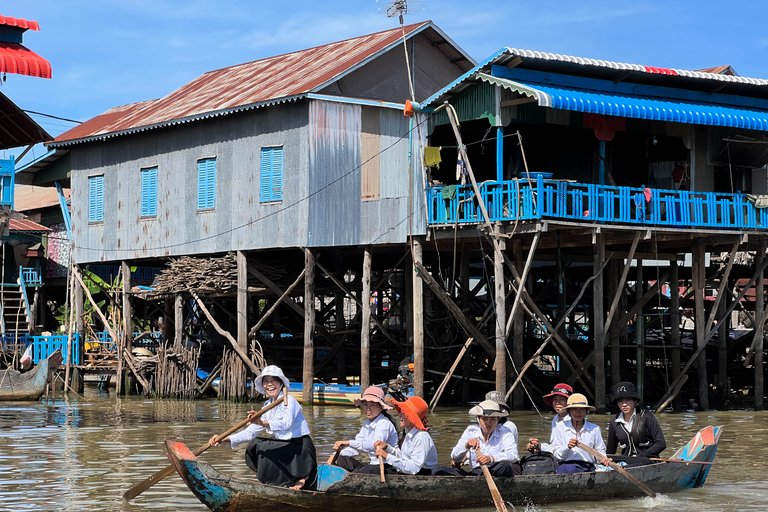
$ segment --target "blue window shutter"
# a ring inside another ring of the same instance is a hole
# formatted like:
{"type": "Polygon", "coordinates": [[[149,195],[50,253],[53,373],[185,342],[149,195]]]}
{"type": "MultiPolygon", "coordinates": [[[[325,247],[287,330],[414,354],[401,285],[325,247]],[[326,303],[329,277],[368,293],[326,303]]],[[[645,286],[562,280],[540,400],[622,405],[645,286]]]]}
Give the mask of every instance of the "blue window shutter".
{"type": "Polygon", "coordinates": [[[216,158],[203,159],[198,161],[198,209],[209,209],[215,207],[215,193],[216,171],[216,158]]]}
{"type": "Polygon", "coordinates": [[[142,189],[141,212],[141,216],[156,216],[157,192],[157,167],[141,169],[141,185],[142,189]]]}
{"type": "Polygon", "coordinates": [[[270,147],[261,149],[261,184],[260,189],[261,191],[260,202],[278,201],[282,201],[283,169],[283,147],[270,147]]]}
{"type": "Polygon", "coordinates": [[[103,194],[104,190],[104,176],[93,176],[89,178],[89,222],[98,222],[103,221],[103,204],[104,198],[103,194]]]}

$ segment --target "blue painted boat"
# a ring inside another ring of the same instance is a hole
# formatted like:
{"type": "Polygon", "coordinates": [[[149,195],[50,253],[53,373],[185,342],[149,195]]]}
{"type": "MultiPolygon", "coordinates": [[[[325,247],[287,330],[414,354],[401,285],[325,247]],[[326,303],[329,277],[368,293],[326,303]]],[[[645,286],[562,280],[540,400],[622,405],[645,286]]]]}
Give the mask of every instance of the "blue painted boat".
{"type": "MultiPolygon", "coordinates": [[[[388,475],[384,484],[378,475],[349,473],[340,468],[323,464],[318,465],[319,481],[317,490],[294,490],[262,484],[254,479],[233,478],[218,471],[211,465],[197,459],[183,443],[165,440],[169,458],[188,487],[202,503],[215,512],[291,512],[297,509],[321,512],[332,510],[413,510],[417,511],[493,507],[493,501],[484,478],[472,477],[388,475]]],[[[630,498],[644,496],[644,492],[615,471],[599,471],[586,473],[557,475],[529,475],[512,478],[494,478],[495,482],[505,502],[520,506],[578,500],[596,500],[606,498],[630,498]]],[[[681,462],[664,462],[625,469],[660,495],[687,488],[702,487],[712,466],[699,464],[686,464],[685,461],[712,462],[715,456],[722,428],[709,426],[703,429],[672,457],[681,462]]]]}

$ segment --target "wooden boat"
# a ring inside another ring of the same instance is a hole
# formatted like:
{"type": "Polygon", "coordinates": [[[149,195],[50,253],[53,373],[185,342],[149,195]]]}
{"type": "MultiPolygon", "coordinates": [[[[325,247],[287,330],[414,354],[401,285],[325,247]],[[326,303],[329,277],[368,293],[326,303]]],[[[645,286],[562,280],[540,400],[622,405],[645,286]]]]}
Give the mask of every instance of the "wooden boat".
{"type": "MultiPolygon", "coordinates": [[[[301,509],[306,511],[351,510],[439,510],[465,508],[493,507],[493,502],[485,479],[480,477],[386,475],[386,483],[382,483],[379,476],[349,473],[340,468],[323,464],[319,465],[318,491],[294,490],[262,484],[254,479],[234,478],[221,473],[212,466],[197,459],[183,443],[166,440],[169,458],[189,488],[201,502],[215,512],[233,512],[256,511],[275,512],[301,509]]],[[[604,498],[627,498],[644,496],[644,492],[615,471],[599,471],[579,474],[522,476],[514,478],[496,478],[495,482],[504,500],[514,505],[544,504],[568,500],[594,500],[604,498]]],[[[658,493],[668,493],[681,488],[699,487],[703,485],[710,469],[709,465],[663,462],[626,469],[634,476],[658,493]]],[[[699,431],[689,443],[674,454],[673,459],[711,462],[714,458],[722,428],[709,426],[699,431]]]]}
{"type": "Polygon", "coordinates": [[[61,350],[56,350],[46,359],[39,362],[35,368],[25,373],[20,373],[12,369],[0,370],[0,401],[15,401],[38,400],[45,391],[51,373],[59,367],[63,360],[61,350]]]}

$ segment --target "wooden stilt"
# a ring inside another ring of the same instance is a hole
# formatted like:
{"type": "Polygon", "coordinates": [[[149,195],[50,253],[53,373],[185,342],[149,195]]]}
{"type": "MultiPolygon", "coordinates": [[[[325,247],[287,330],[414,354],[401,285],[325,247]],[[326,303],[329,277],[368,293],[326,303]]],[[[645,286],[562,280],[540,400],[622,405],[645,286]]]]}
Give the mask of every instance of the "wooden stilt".
{"type": "MultiPolygon", "coordinates": [[[[679,274],[677,260],[670,262],[670,277],[669,281],[670,291],[670,333],[672,346],[671,361],[671,372],[672,382],[677,381],[680,374],[681,362],[680,314],[679,274]]],[[[673,404],[673,409],[677,411],[681,410],[679,398],[675,397],[673,404]]]]}
{"type": "MultiPolygon", "coordinates": [[[[462,311],[469,311],[471,304],[470,277],[469,270],[470,257],[469,250],[469,244],[465,243],[462,246],[460,267],[461,301],[462,311]]],[[[462,403],[466,404],[469,400],[469,380],[472,363],[471,360],[471,351],[468,347],[468,353],[464,359],[462,373],[463,378],[462,385],[462,403]]]]}
{"type": "MultiPolygon", "coordinates": [[[[414,277],[413,284],[413,330],[414,380],[414,395],[424,397],[424,322],[423,297],[423,281],[414,277]]],[[[420,267],[423,268],[423,251],[421,241],[412,237],[413,263],[416,268],[420,267]]]]}
{"type": "Polygon", "coordinates": [[[603,274],[600,270],[605,260],[605,242],[602,234],[598,233],[595,238],[596,243],[593,247],[594,252],[593,267],[593,273],[597,276],[593,282],[593,306],[594,312],[593,316],[594,328],[595,360],[595,405],[598,413],[603,413],[606,409],[605,368],[605,334],[604,293],[604,283],[603,274]]]}
{"type": "Polygon", "coordinates": [[[433,411],[441,396],[448,382],[452,376],[462,358],[463,358],[465,354],[474,339],[470,337],[465,343],[456,359],[436,391],[429,405],[430,410],[433,411]]]}
{"type": "MultiPolygon", "coordinates": [[[[130,293],[131,287],[131,272],[130,267],[126,261],[122,261],[121,265],[123,284],[122,303],[123,325],[123,330],[121,339],[114,340],[118,345],[118,352],[119,356],[128,353],[132,353],[132,318],[131,297],[130,293]]],[[[119,362],[118,367],[122,371],[122,364],[119,362]]],[[[120,388],[117,389],[119,394],[120,388]]]]}
{"type": "Polygon", "coordinates": [[[74,297],[74,283],[76,280],[73,274],[69,279],[70,297],[70,305],[68,318],[66,318],[67,326],[67,345],[64,386],[63,391],[65,395],[68,394],[68,389],[70,385],[70,378],[72,358],[73,340],[73,335],[75,314],[73,301],[74,297]]]}
{"type": "MultiPolygon", "coordinates": [[[[236,255],[237,271],[236,319],[237,331],[237,342],[241,349],[250,357],[248,345],[248,286],[247,279],[248,275],[247,268],[247,255],[242,251],[237,251],[236,255]]],[[[238,400],[247,396],[247,375],[246,366],[241,363],[236,365],[230,370],[237,371],[239,376],[237,382],[242,384],[242,388],[233,390],[238,397],[238,400]]]]}
{"type": "Polygon", "coordinates": [[[174,303],[170,299],[166,299],[164,303],[163,330],[163,339],[165,343],[175,339],[175,318],[173,312],[174,307],[174,303]]]}
{"type": "Polygon", "coordinates": [[[84,315],[84,295],[82,287],[79,282],[75,279],[74,282],[73,294],[75,315],[75,330],[78,335],[79,333],[79,339],[82,346],[83,343],[85,330],[83,313],[84,315]]]}
{"type": "Polygon", "coordinates": [[[305,315],[304,334],[303,380],[303,397],[302,402],[304,407],[313,405],[314,361],[314,354],[315,308],[315,255],[313,250],[309,248],[304,248],[305,262],[305,276],[304,311],[305,315]]]}
{"type": "MultiPolygon", "coordinates": [[[[495,312],[496,320],[495,324],[496,340],[495,346],[496,350],[495,362],[496,384],[496,390],[502,394],[506,393],[507,370],[506,339],[506,302],[505,293],[506,283],[504,273],[504,263],[502,251],[502,243],[500,242],[494,245],[494,272],[495,312]]],[[[513,311],[517,309],[513,305],[513,311]]]]}
{"type": "Polygon", "coordinates": [[[718,322],[718,358],[716,386],[718,394],[724,398],[727,394],[726,384],[727,374],[727,354],[729,334],[729,318],[725,314],[729,297],[726,295],[720,303],[718,310],[718,317],[722,318],[727,317],[722,321],[718,322]]]}
{"type": "MultiPolygon", "coordinates": [[[[752,353],[754,354],[754,407],[755,411],[762,411],[764,407],[764,354],[763,350],[764,344],[764,326],[766,319],[764,312],[765,301],[764,294],[764,275],[762,271],[755,282],[755,310],[762,313],[758,318],[758,322],[755,326],[755,334],[752,353]]],[[[758,247],[756,258],[756,265],[761,265],[765,259],[766,245],[766,241],[761,241],[758,247]]]]}
{"type": "MultiPolygon", "coordinates": [[[[346,331],[346,323],[344,306],[345,304],[345,295],[337,291],[334,295],[334,304],[336,340],[334,341],[334,345],[339,344],[344,338],[344,334],[337,334],[342,331],[346,331]]],[[[336,368],[338,375],[338,382],[342,384],[346,384],[346,377],[347,373],[346,368],[346,350],[338,350],[336,360],[336,368]]],[[[343,281],[345,272],[343,251],[337,248],[334,252],[335,258],[335,271],[337,279],[343,281]]]]}
{"type": "MultiPolygon", "coordinates": [[[[641,401],[644,395],[645,357],[645,319],[642,306],[641,304],[635,323],[636,331],[636,337],[635,341],[636,349],[635,359],[636,363],[636,387],[641,401]]],[[[644,294],[644,288],[645,282],[644,275],[643,260],[638,258],[636,266],[636,284],[635,289],[637,301],[639,304],[644,294]]]]}
{"type": "Polygon", "coordinates": [[[371,246],[366,246],[364,250],[364,254],[362,274],[362,290],[360,298],[362,312],[361,333],[361,368],[360,381],[361,389],[364,390],[370,385],[370,336],[371,311],[371,283],[372,261],[372,250],[371,246]]]}
{"type": "Polygon", "coordinates": [[[261,327],[274,313],[276,317],[276,312],[280,304],[284,302],[286,299],[290,300],[289,298],[291,293],[295,288],[303,279],[307,270],[304,268],[296,279],[280,296],[261,317],[255,325],[249,330],[249,336],[255,336],[261,327]]]}
{"type": "Polygon", "coordinates": [[[184,323],[183,308],[183,299],[182,295],[177,293],[174,298],[174,327],[175,335],[174,333],[175,345],[178,347],[182,346],[183,342],[184,323]]]}
{"type": "MultiPolygon", "coordinates": [[[[606,335],[610,344],[611,383],[612,387],[622,380],[621,375],[621,364],[620,331],[617,329],[609,329],[609,323],[611,315],[609,311],[609,317],[606,323],[606,335]]],[[[614,298],[619,297],[619,304],[624,294],[622,285],[620,285],[620,281],[618,269],[619,265],[619,260],[613,259],[609,264],[609,292],[614,298]]]]}
{"type": "MultiPolygon", "coordinates": [[[[518,308],[513,318],[513,327],[514,333],[512,347],[512,357],[516,370],[520,372],[523,365],[524,351],[524,337],[525,321],[523,309],[518,308]]],[[[518,237],[513,239],[513,252],[516,267],[522,268],[523,264],[523,253],[522,240],[518,237]]],[[[514,389],[512,396],[512,408],[516,410],[522,410],[524,407],[524,393],[522,387],[514,389]]],[[[566,311],[564,306],[562,311],[566,311]]]]}
{"type": "MultiPolygon", "coordinates": [[[[705,285],[705,245],[699,245],[692,248],[692,262],[693,282],[695,302],[695,321],[696,345],[700,348],[705,346],[705,326],[706,328],[704,299],[705,285]]],[[[708,387],[706,361],[706,349],[700,351],[698,358],[698,372],[699,404],[700,410],[709,411],[708,387]]]]}

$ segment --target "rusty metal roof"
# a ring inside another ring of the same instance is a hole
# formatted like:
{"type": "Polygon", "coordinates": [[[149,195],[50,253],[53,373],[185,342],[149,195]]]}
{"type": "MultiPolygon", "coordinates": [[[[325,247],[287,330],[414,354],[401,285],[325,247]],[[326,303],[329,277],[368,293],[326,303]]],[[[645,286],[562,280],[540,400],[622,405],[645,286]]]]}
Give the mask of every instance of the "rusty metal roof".
{"type": "MultiPolygon", "coordinates": [[[[45,208],[53,206],[59,206],[60,204],[58,193],[55,187],[47,187],[16,184],[14,188],[14,211],[23,212],[45,208]]],[[[66,188],[62,190],[66,199],[69,200],[70,194],[70,189],[66,188]]]]}
{"type": "Polygon", "coordinates": [[[11,218],[9,221],[9,231],[14,232],[48,232],[52,230],[47,227],[29,220],[25,219],[18,219],[11,218]]]}
{"type": "MultiPolygon", "coordinates": [[[[49,147],[58,147],[165,126],[248,109],[297,100],[312,92],[316,92],[401,42],[402,30],[398,28],[320,46],[208,72],[162,98],[114,108],[58,136],[49,147]]],[[[431,21],[404,26],[406,38],[431,27],[443,40],[451,41],[431,21]]],[[[450,48],[471,65],[475,62],[454,44],[437,46],[450,48]]]]}
{"type": "Polygon", "coordinates": [[[8,98],[0,92],[0,149],[7,149],[30,145],[51,140],[53,138],[49,134],[8,98]]]}

